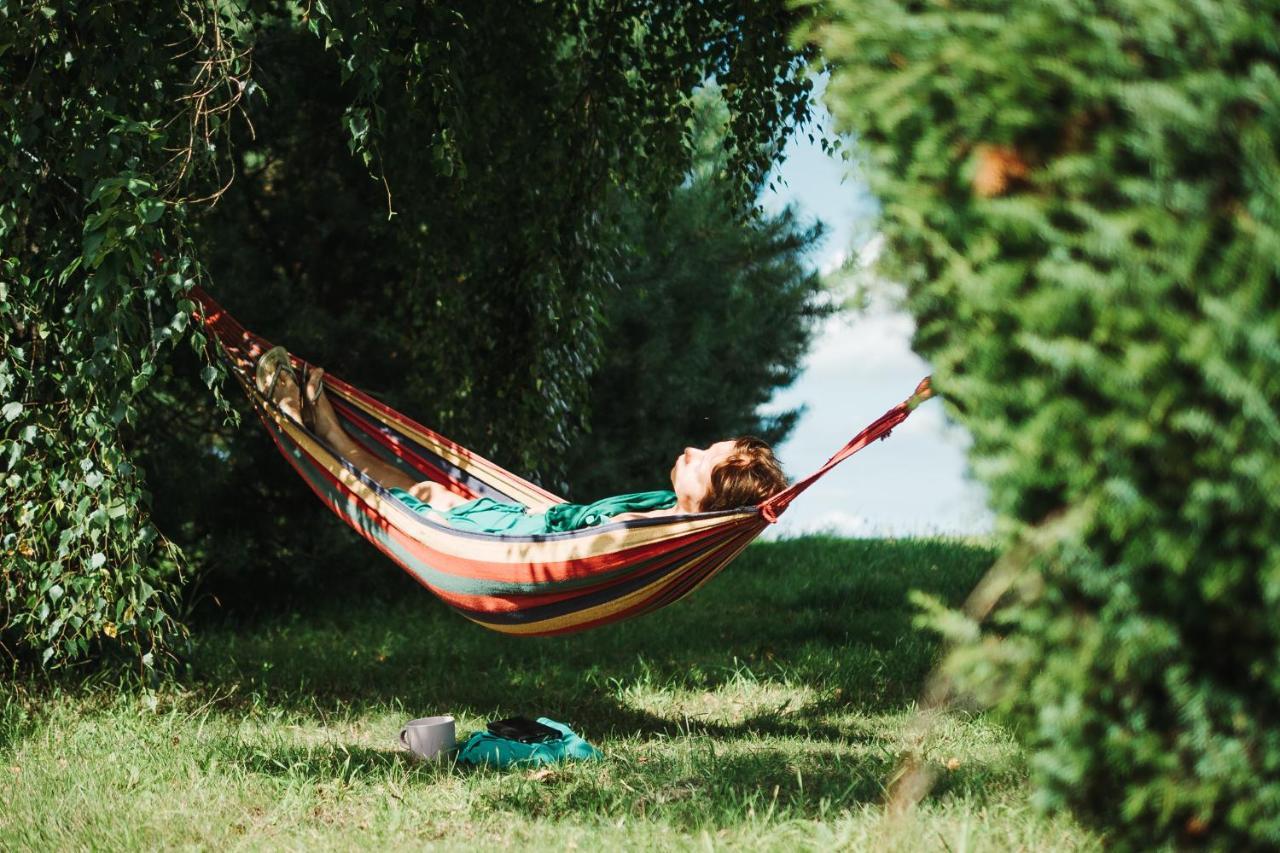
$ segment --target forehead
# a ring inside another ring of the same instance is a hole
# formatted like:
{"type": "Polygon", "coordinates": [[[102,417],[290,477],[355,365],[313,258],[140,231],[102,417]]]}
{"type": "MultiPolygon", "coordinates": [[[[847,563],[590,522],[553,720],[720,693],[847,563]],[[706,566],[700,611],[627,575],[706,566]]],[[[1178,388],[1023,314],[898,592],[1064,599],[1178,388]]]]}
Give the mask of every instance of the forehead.
{"type": "Polygon", "coordinates": [[[726,458],[732,453],[737,443],[732,440],[725,440],[712,444],[708,449],[708,453],[719,458],[726,458]]]}

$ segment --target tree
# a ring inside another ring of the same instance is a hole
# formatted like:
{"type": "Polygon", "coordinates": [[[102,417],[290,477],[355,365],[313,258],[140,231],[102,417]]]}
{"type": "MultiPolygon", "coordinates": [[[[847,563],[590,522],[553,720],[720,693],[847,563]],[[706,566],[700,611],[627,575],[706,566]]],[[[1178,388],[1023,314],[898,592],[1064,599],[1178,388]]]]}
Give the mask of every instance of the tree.
{"type": "MultiPolygon", "coordinates": [[[[178,343],[203,344],[189,326],[190,303],[182,298],[200,272],[198,256],[190,241],[188,212],[193,198],[215,192],[227,165],[219,158],[229,115],[242,97],[249,65],[223,18],[199,0],[162,8],[143,3],[0,6],[0,155],[4,161],[0,195],[0,388],[4,474],[0,502],[0,640],[8,651],[52,663],[79,658],[101,648],[116,648],[145,664],[180,640],[176,594],[179,556],[150,521],[145,477],[132,458],[127,436],[138,425],[139,400],[178,343]]],[[[216,387],[216,368],[205,366],[205,382],[216,387]]]]}
{"type": "MultiPolygon", "coordinates": [[[[690,162],[685,133],[692,90],[712,74],[730,91],[733,171],[746,184],[768,168],[762,146],[808,115],[803,53],[786,43],[793,14],[778,5],[726,0],[692,6],[659,2],[378,3],[183,2],[173,8],[126,1],[0,7],[0,126],[6,177],[0,188],[0,401],[5,467],[0,505],[5,592],[0,633],[10,652],[54,664],[115,647],[145,662],[178,639],[179,552],[149,518],[190,502],[191,470],[206,473],[205,494],[244,495],[224,475],[245,472],[238,438],[216,425],[219,369],[189,321],[188,289],[200,280],[263,331],[380,390],[415,367],[396,400],[511,465],[553,479],[597,355],[595,326],[608,279],[597,240],[602,199],[618,185],[661,198],[683,178],[690,162]],[[187,342],[203,355],[184,361],[174,345],[187,342]],[[272,121],[275,109],[298,120],[293,129],[272,121]],[[331,251],[336,234],[349,240],[349,255],[331,251]],[[146,481],[143,458],[167,476],[146,481]],[[257,143],[247,121],[261,121],[265,136],[257,143]]],[[[203,518],[167,516],[165,531],[189,543],[221,544],[203,518]]],[[[259,527],[290,530],[296,495],[253,516],[259,527]]],[[[250,557],[279,546],[278,537],[238,543],[250,557]]]]}
{"type": "Polygon", "coordinates": [[[791,211],[768,217],[733,191],[722,141],[727,113],[715,88],[707,89],[696,109],[694,133],[698,157],[687,181],[660,212],[634,200],[622,198],[618,215],[620,256],[614,276],[618,291],[603,304],[602,365],[592,377],[586,430],[569,451],[571,495],[584,501],[612,493],[660,488],[673,457],[687,444],[702,446],[731,435],[754,434],[774,443],[782,440],[794,426],[799,410],[761,418],[756,412],[777,389],[793,382],[811,338],[814,321],[828,313],[819,276],[807,267],[804,255],[821,235],[821,225],[801,228],[791,211]]]}
{"type": "Polygon", "coordinates": [[[1280,845],[1280,539],[1280,425],[1274,401],[1280,400],[1280,211],[1274,189],[1280,182],[1280,58],[1276,4],[1148,2],[960,2],[947,5],[832,0],[812,32],[835,67],[827,97],[845,129],[858,132],[872,188],[883,202],[889,274],[906,283],[919,328],[914,345],[935,364],[934,380],[952,412],[974,435],[971,457],[1008,532],[1011,593],[994,627],[966,626],[952,667],[1020,723],[1043,805],[1072,807],[1117,846],[1144,849],[1161,844],[1256,850],[1280,845]]]}

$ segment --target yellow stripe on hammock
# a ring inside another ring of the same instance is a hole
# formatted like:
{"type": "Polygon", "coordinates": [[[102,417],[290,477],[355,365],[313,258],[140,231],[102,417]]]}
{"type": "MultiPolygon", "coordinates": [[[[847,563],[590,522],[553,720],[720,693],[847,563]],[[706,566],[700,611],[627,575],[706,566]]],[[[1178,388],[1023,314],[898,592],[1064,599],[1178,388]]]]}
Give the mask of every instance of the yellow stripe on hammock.
{"type": "Polygon", "coordinates": [[[706,562],[718,557],[727,548],[733,546],[733,539],[719,544],[709,551],[692,559],[678,570],[672,572],[645,586],[612,600],[575,612],[535,622],[520,624],[496,624],[472,617],[463,611],[459,611],[470,620],[492,630],[511,635],[540,634],[575,627],[585,623],[613,617],[645,599],[659,595],[669,587],[684,579],[686,575],[706,562]]]}

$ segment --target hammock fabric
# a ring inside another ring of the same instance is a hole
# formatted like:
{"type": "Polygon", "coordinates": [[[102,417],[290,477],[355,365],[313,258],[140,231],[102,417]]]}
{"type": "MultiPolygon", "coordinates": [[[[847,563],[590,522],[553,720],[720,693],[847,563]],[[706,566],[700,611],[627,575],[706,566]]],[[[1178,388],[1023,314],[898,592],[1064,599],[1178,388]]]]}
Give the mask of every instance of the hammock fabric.
{"type": "MultiPolygon", "coordinates": [[[[365,538],[463,616],[490,629],[509,634],[543,636],[575,632],[647,613],[684,597],[708,582],[785,510],[792,500],[833,467],[878,438],[883,438],[931,393],[926,378],[911,397],[872,423],[815,472],[754,508],[613,522],[578,531],[538,536],[485,535],[459,530],[411,510],[256,390],[252,365],[272,344],[244,328],[201,289],[191,293],[200,306],[199,314],[282,454],[326,505],[365,538]]],[[[326,371],[323,385],[345,429],[360,445],[418,480],[434,480],[467,499],[484,496],[521,503],[535,510],[564,500],[415,422],[326,371]]],[[[295,368],[305,363],[294,356],[295,368]]]]}

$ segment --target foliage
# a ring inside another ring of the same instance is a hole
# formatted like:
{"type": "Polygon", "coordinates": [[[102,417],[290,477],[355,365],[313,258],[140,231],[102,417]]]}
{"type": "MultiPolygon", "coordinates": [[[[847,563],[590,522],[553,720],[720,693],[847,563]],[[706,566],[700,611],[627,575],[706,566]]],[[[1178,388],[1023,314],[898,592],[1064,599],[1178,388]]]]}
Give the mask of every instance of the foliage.
{"type": "MultiPolygon", "coordinates": [[[[659,199],[683,180],[695,152],[645,148],[666,137],[688,135],[688,72],[654,44],[627,59],[637,72],[620,78],[600,66],[620,20],[583,24],[576,5],[535,4],[538,26],[505,10],[468,9],[465,27],[454,32],[453,18],[421,25],[451,29],[417,37],[458,52],[450,78],[468,94],[461,115],[441,114],[414,99],[428,82],[385,84],[378,145],[388,184],[369,178],[363,161],[349,154],[352,138],[331,132],[349,111],[354,87],[333,51],[289,19],[264,22],[255,48],[255,77],[271,99],[247,105],[254,133],[241,126],[235,143],[243,162],[241,175],[197,226],[219,299],[249,326],[511,469],[563,487],[567,448],[573,445],[589,403],[587,377],[597,361],[600,315],[620,293],[612,279],[622,238],[607,206],[624,193],[659,199]],[[429,159],[422,144],[445,125],[452,127],[449,167],[429,159]],[[586,54],[564,50],[582,36],[586,54]],[[396,215],[386,216],[388,185],[396,215]],[[644,175],[629,172],[638,161],[647,165],[644,175]]],[[[318,505],[257,428],[211,434],[200,387],[188,382],[168,386],[177,402],[161,401],[146,437],[149,465],[156,468],[161,524],[199,557],[209,598],[228,606],[291,606],[293,596],[378,585],[387,566],[318,505]],[[193,474],[202,485],[198,493],[187,487],[193,474]]],[[[761,77],[739,91],[740,108],[766,113],[770,78],[761,77]]],[[[692,31],[679,36],[696,42],[706,64],[738,38],[727,32],[708,42],[692,31]]],[[[780,40],[787,28],[765,15],[734,25],[775,29],[780,40]]],[[[734,153],[722,164],[726,187],[735,182],[734,153]]],[[[768,152],[773,136],[751,142],[754,152],[768,152]]],[[[800,73],[786,63],[773,74],[800,73]]]]}
{"type": "Polygon", "coordinates": [[[229,306],[242,291],[288,294],[284,313],[262,321],[262,330],[387,395],[434,426],[518,470],[555,483],[587,396],[586,377],[599,357],[597,325],[614,267],[602,208],[614,187],[654,200],[681,183],[690,165],[689,121],[693,89],[710,74],[720,79],[730,111],[724,143],[729,155],[727,180],[744,193],[770,165],[771,143],[808,114],[808,87],[799,56],[785,44],[791,15],[767,6],[742,17],[743,3],[722,1],[685,9],[683,4],[578,2],[440,6],[317,4],[306,26],[324,38],[324,53],[289,20],[274,20],[255,52],[258,79],[281,95],[253,112],[255,136],[238,146],[256,158],[248,179],[209,218],[207,241],[218,260],[210,263],[229,306]],[[341,139],[322,138],[335,121],[351,130],[347,142],[386,182],[370,186],[340,156],[341,139]],[[315,321],[293,334],[293,317],[301,307],[315,321]],[[246,252],[244,222],[255,223],[254,252],[246,252]],[[390,205],[395,217],[382,222],[382,208],[390,205]]]}
{"type": "Polygon", "coordinates": [[[791,431],[799,410],[761,418],[755,412],[779,388],[794,380],[810,340],[814,321],[828,313],[819,276],[806,266],[804,256],[821,234],[821,226],[801,227],[790,210],[772,217],[739,200],[731,184],[722,141],[726,112],[715,88],[706,90],[695,112],[694,137],[699,156],[688,182],[677,190],[666,207],[656,212],[641,202],[622,197],[618,214],[621,256],[613,276],[618,290],[603,303],[602,362],[591,382],[586,432],[570,448],[568,482],[574,499],[590,500],[607,494],[661,487],[671,460],[687,445],[703,446],[731,435],[754,434],[777,443],[791,431]]]}
{"type": "Polygon", "coordinates": [[[183,557],[158,530],[247,568],[274,543],[273,532],[294,530],[298,491],[263,504],[235,543],[247,491],[218,473],[229,458],[242,476],[260,456],[219,420],[218,373],[189,322],[188,288],[198,279],[249,320],[290,345],[379,390],[403,383],[406,405],[518,467],[554,478],[597,354],[596,322],[609,277],[600,245],[602,199],[620,182],[659,198],[681,181],[690,163],[686,130],[690,93],[708,75],[724,81],[732,109],[733,172],[749,182],[767,168],[767,146],[808,114],[803,55],[786,41],[793,15],[779,5],[720,0],[695,7],[659,2],[387,3],[184,0],[175,6],[124,3],[0,4],[0,116],[5,175],[0,191],[0,394],[4,467],[0,512],[5,592],[0,637],[12,654],[54,666],[111,647],[146,663],[181,636],[176,594],[183,557]],[[165,480],[143,478],[142,459],[165,480]]]}
{"type": "MultiPolygon", "coordinates": [[[[132,459],[126,436],[138,425],[138,401],[176,344],[185,337],[200,350],[203,338],[188,329],[190,303],[181,299],[200,269],[190,240],[185,200],[214,186],[226,117],[240,98],[248,59],[230,49],[227,23],[201,2],[183,2],[165,8],[143,3],[87,3],[0,5],[0,151],[5,179],[0,182],[0,417],[4,471],[0,502],[0,639],[12,652],[36,655],[45,663],[76,659],[106,645],[146,664],[181,638],[174,601],[179,558],[148,518],[145,478],[132,459]]],[[[204,383],[214,386],[218,371],[204,367],[204,383]]]]}
{"type": "Polygon", "coordinates": [[[811,32],[836,67],[827,96],[844,127],[860,135],[872,188],[883,201],[891,274],[907,283],[920,351],[935,362],[934,383],[975,438],[971,457],[1013,539],[1039,541],[998,623],[958,658],[968,676],[1021,721],[1044,806],[1068,805],[1103,826],[1118,846],[1145,848],[1162,843],[1262,848],[1280,845],[1280,539],[1280,417],[1280,289],[1277,285],[1280,86],[1276,4],[1158,0],[919,3],[832,0],[811,32]]]}

